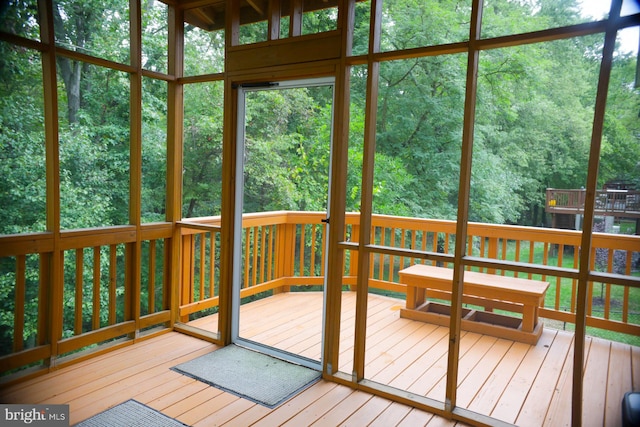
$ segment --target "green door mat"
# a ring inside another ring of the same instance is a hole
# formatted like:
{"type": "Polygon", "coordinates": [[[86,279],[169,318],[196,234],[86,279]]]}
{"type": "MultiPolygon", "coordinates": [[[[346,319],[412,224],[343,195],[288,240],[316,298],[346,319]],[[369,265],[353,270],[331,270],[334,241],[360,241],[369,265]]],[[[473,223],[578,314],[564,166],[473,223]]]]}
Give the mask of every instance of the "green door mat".
{"type": "Polygon", "coordinates": [[[184,427],[184,424],[153,409],[141,403],[134,400],[129,400],[93,416],[75,425],[77,427],[184,427]]]}
{"type": "Polygon", "coordinates": [[[321,373],[315,370],[234,345],[230,345],[172,368],[173,370],[215,387],[271,408],[275,407],[311,385],[321,377],[321,373]]]}

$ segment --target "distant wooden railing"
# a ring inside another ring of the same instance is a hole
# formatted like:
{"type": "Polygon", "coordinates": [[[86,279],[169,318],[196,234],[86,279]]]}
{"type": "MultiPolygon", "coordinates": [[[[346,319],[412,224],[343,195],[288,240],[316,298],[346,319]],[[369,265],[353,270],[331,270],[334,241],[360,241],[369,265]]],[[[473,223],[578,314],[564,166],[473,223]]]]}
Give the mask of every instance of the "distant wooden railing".
{"type": "MultiPolygon", "coordinates": [[[[624,190],[610,190],[597,190],[595,200],[595,211],[596,215],[606,215],[633,218],[640,218],[640,191],[624,190]]],[[[546,190],[546,199],[545,210],[550,213],[577,214],[582,214],[584,211],[584,206],[586,195],[586,189],[554,189],[550,188],[546,190]]]]}
{"type": "MultiPolygon", "coordinates": [[[[281,292],[293,285],[319,285],[323,284],[324,234],[323,213],[293,212],[271,212],[246,215],[243,219],[243,257],[244,261],[242,297],[270,290],[281,292]]],[[[539,313],[543,317],[565,323],[575,323],[578,258],[581,234],[576,231],[488,224],[470,223],[468,229],[467,253],[470,257],[551,267],[550,274],[518,273],[504,269],[486,267],[477,269],[491,274],[514,275],[548,281],[551,283],[544,306],[539,313]],[[570,270],[572,279],[552,272],[555,267],[570,270]]],[[[455,222],[449,221],[374,215],[372,219],[371,239],[370,288],[406,294],[406,287],[398,282],[398,270],[423,260],[426,256],[416,255],[411,251],[452,254],[456,243],[455,222]]],[[[609,283],[604,278],[602,282],[592,282],[589,288],[588,325],[607,330],[640,335],[640,288],[609,283]]],[[[640,237],[635,236],[594,233],[593,242],[592,270],[625,275],[633,282],[638,282],[632,276],[640,266],[640,237]]],[[[186,292],[202,283],[200,277],[211,277],[207,257],[197,254],[204,249],[196,244],[195,248],[189,245],[182,246],[185,259],[200,260],[193,268],[184,263],[183,268],[194,269],[189,273],[185,273],[180,313],[184,320],[197,307],[214,307],[217,303],[216,296],[192,299],[198,292],[186,292]]],[[[343,285],[355,285],[357,273],[357,245],[360,228],[357,214],[348,214],[345,239],[351,242],[345,258],[343,285]]],[[[204,230],[186,229],[182,232],[189,235],[208,233],[204,230]]],[[[215,224],[219,219],[197,220],[215,224]]]]}

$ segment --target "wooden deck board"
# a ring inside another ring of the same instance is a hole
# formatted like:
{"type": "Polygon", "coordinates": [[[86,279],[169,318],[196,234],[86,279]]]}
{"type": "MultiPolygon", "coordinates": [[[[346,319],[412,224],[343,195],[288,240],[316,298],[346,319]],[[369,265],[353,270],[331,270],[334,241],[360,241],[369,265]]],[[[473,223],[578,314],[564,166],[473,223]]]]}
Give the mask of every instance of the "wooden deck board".
{"type": "Polygon", "coordinates": [[[377,396],[373,396],[363,405],[351,414],[345,421],[339,425],[344,426],[366,426],[373,422],[377,415],[385,411],[392,403],[388,400],[377,396]]]}
{"type": "Polygon", "coordinates": [[[401,422],[407,415],[412,409],[408,406],[393,402],[381,413],[376,415],[374,419],[369,425],[369,427],[381,427],[394,426],[401,422]]]}
{"type": "Polygon", "coordinates": [[[337,426],[341,424],[355,412],[372,398],[373,395],[356,390],[340,402],[329,411],[315,421],[312,425],[316,427],[331,426],[337,426]]]}
{"type": "Polygon", "coordinates": [[[494,371],[515,342],[502,339],[498,339],[488,351],[478,359],[476,365],[466,373],[464,377],[459,376],[459,386],[457,392],[457,405],[468,408],[471,402],[483,387],[494,371]]]}
{"type": "Polygon", "coordinates": [[[506,387],[510,382],[525,356],[530,346],[526,344],[515,342],[509,349],[498,365],[488,377],[483,386],[482,386],[467,408],[484,415],[490,415],[497,403],[506,387]]]}
{"type": "Polygon", "coordinates": [[[584,381],[591,385],[583,393],[583,426],[602,426],[604,422],[604,410],[606,401],[607,381],[611,343],[600,339],[594,338],[591,343],[588,359],[584,373],[584,381]],[[586,410],[593,414],[587,418],[584,417],[586,410]]]}
{"type": "Polygon", "coordinates": [[[640,347],[632,347],[632,379],[633,391],[640,391],[640,347]]]}
{"type": "Polygon", "coordinates": [[[544,330],[542,335],[537,345],[529,347],[529,349],[512,379],[507,385],[493,412],[490,415],[495,418],[509,422],[514,422],[518,415],[525,399],[547,354],[557,335],[557,331],[544,330]]]}
{"type": "Polygon", "coordinates": [[[615,425],[620,422],[620,413],[619,409],[625,392],[631,391],[632,387],[632,380],[630,375],[626,375],[631,368],[631,350],[625,351],[625,346],[619,343],[612,342],[609,363],[604,425],[615,425]]]}
{"type": "MultiPolygon", "coordinates": [[[[217,346],[186,335],[171,332],[85,361],[9,387],[0,388],[0,401],[7,403],[66,403],[70,405],[72,424],[129,399],[135,399],[187,424],[197,426],[224,425],[232,426],[327,425],[361,425],[382,426],[405,425],[452,426],[456,423],[420,410],[338,384],[320,381],[275,409],[270,409],[214,388],[170,370],[172,366],[215,350],[217,346]]],[[[466,332],[461,339],[459,373],[458,406],[520,425],[568,425],[570,421],[573,333],[546,329],[537,345],[533,346],[466,332]]],[[[447,365],[448,329],[400,318],[397,309],[403,302],[387,297],[372,296],[368,309],[367,357],[364,377],[395,387],[443,400],[447,365]]],[[[640,390],[640,348],[588,337],[585,364],[585,425],[616,425],[620,416],[620,401],[622,394],[630,389],[640,390]]],[[[313,292],[300,295],[281,294],[246,305],[245,320],[262,323],[251,327],[256,335],[284,348],[304,352],[308,348],[319,347],[312,334],[301,327],[315,323],[320,299],[313,292]],[[281,313],[288,306],[290,313],[281,313]]],[[[343,306],[340,366],[350,374],[353,357],[354,303],[353,293],[344,293],[343,306]]],[[[215,325],[217,321],[205,318],[194,323],[207,326],[215,325]]]]}
{"type": "Polygon", "coordinates": [[[560,374],[568,359],[573,356],[569,356],[572,340],[572,335],[558,333],[532,385],[522,408],[515,422],[518,425],[526,426],[531,425],[542,425],[554,391],[556,389],[560,374]]]}

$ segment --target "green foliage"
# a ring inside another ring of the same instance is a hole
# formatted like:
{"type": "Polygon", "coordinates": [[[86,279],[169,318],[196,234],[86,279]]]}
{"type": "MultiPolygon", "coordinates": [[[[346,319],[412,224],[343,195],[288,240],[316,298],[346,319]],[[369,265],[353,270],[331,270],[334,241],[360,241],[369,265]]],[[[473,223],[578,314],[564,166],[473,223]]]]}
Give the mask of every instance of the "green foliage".
{"type": "Polygon", "coordinates": [[[222,166],[223,85],[219,82],[189,85],[185,87],[184,128],[183,135],[184,139],[183,158],[184,165],[183,182],[183,216],[187,218],[220,214],[222,166]]]}
{"type": "Polygon", "coordinates": [[[247,99],[245,151],[244,212],[257,212],[273,210],[325,210],[328,191],[328,180],[331,127],[331,88],[325,86],[311,88],[248,92],[247,99]]]}
{"type": "Polygon", "coordinates": [[[46,230],[46,204],[45,193],[46,189],[42,78],[40,66],[40,56],[37,52],[12,46],[7,43],[0,43],[0,177],[0,211],[2,215],[0,226],[0,234],[11,234],[46,230]]]}
{"type": "Polygon", "coordinates": [[[37,19],[38,13],[38,0],[4,0],[0,5],[0,30],[8,33],[17,35],[36,40],[39,40],[39,24],[37,19]]]}

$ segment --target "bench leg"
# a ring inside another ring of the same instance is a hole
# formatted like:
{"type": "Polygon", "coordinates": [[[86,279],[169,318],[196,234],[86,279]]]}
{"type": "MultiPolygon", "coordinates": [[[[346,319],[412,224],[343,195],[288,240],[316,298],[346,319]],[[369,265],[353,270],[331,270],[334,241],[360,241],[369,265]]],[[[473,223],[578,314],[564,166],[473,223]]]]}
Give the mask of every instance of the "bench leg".
{"type": "Polygon", "coordinates": [[[537,322],[536,310],[537,311],[535,306],[529,305],[528,307],[526,304],[523,308],[523,312],[522,329],[525,332],[533,332],[537,322]]]}
{"type": "Polygon", "coordinates": [[[420,288],[409,286],[407,286],[406,309],[415,309],[421,305],[425,302],[425,288],[420,288]]]}

